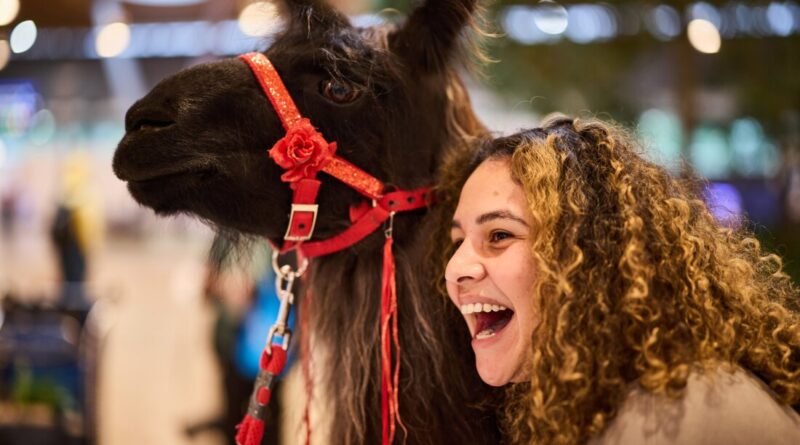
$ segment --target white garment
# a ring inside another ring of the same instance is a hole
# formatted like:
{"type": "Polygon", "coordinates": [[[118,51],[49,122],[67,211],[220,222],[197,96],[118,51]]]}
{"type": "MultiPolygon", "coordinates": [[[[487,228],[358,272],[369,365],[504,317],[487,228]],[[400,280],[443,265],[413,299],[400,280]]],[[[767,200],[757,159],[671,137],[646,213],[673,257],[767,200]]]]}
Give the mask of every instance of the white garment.
{"type": "Polygon", "coordinates": [[[650,393],[638,387],[631,391],[616,416],[601,436],[590,441],[590,445],[788,445],[800,445],[800,415],[790,407],[780,404],[772,397],[770,389],[759,379],[741,368],[732,373],[721,370],[704,374],[697,372],[691,374],[683,397],[677,400],[650,393]]]}

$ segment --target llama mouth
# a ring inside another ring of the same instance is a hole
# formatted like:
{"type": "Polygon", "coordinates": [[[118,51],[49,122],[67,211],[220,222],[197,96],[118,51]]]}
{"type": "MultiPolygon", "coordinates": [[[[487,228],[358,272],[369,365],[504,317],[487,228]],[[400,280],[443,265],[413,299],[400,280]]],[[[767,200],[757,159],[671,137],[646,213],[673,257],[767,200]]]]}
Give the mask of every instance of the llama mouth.
{"type": "Polygon", "coordinates": [[[172,182],[181,180],[185,178],[204,180],[210,179],[214,174],[214,169],[210,167],[205,168],[200,168],[186,169],[173,172],[167,172],[159,173],[138,178],[132,178],[128,179],[129,185],[133,185],[142,186],[159,184],[160,185],[165,185],[172,182]]]}
{"type": "Polygon", "coordinates": [[[186,210],[187,202],[197,195],[198,191],[203,190],[205,184],[212,180],[217,172],[211,167],[203,169],[190,169],[150,176],[128,180],[127,188],[131,195],[138,203],[151,208],[158,214],[167,215],[186,210]]]}

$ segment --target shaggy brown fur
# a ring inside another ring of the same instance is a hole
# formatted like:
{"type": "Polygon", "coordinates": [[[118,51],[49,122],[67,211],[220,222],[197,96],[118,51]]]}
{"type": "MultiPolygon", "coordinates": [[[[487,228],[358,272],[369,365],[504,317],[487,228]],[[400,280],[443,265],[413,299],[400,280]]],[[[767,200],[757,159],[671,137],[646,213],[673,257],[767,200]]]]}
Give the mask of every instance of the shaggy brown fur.
{"type": "MultiPolygon", "coordinates": [[[[463,46],[462,36],[474,17],[475,0],[427,0],[402,26],[358,29],[321,1],[294,1],[286,4],[287,28],[266,51],[298,106],[329,140],[339,143],[337,153],[393,187],[413,188],[432,184],[445,157],[462,157],[485,131],[472,112],[466,92],[453,70],[463,46]],[[351,103],[336,103],[324,94],[326,82],[361,92],[351,103]]],[[[115,153],[114,168],[136,200],[161,214],[190,213],[225,229],[280,240],[288,220],[290,190],[279,178],[282,172],[265,153],[284,133],[277,116],[242,60],[232,59],[187,69],[163,81],[130,109],[126,118],[127,133],[115,153]]],[[[395,227],[400,334],[402,347],[400,410],[408,435],[399,430],[397,444],[498,443],[498,433],[493,409],[482,404],[486,395],[477,377],[460,315],[436,295],[430,284],[435,281],[434,270],[424,266],[424,210],[396,216],[395,227]]],[[[334,416],[331,440],[342,444],[380,443],[378,322],[383,233],[376,233],[350,249],[313,261],[310,286],[314,296],[311,322],[313,341],[329,353],[321,364],[323,384],[314,391],[325,391],[331,404],[327,412],[334,416]]],[[[349,226],[348,207],[362,199],[352,190],[323,174],[316,238],[327,238],[349,226]]]]}

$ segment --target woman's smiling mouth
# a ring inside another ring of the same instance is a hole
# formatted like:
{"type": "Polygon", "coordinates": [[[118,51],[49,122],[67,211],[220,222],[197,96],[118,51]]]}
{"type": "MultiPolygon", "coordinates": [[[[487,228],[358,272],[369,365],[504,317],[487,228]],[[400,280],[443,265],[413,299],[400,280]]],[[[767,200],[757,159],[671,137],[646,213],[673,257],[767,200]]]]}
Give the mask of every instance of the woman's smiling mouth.
{"type": "Polygon", "coordinates": [[[513,317],[514,311],[502,305],[490,303],[469,303],[460,306],[461,312],[465,317],[473,335],[473,339],[479,340],[492,337],[506,327],[513,317]]]}

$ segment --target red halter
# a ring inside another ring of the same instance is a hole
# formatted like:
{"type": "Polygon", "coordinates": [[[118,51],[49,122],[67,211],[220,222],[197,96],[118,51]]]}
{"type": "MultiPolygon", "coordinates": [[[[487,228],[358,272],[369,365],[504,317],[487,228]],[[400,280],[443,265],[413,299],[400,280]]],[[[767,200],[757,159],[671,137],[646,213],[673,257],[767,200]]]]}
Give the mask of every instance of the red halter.
{"type": "MultiPolygon", "coordinates": [[[[304,258],[311,258],[325,255],[342,250],[360,241],[388,222],[384,252],[381,307],[381,393],[383,444],[388,445],[393,441],[396,421],[402,425],[399,414],[398,394],[400,351],[397,327],[397,309],[394,259],[392,253],[392,230],[393,217],[396,212],[409,211],[427,207],[430,203],[430,188],[386,192],[382,182],[336,154],[336,142],[328,143],[307,118],[302,117],[276,71],[266,56],[260,53],[251,53],[240,56],[253,72],[277,113],[287,133],[269,151],[270,157],[285,171],[280,178],[293,190],[292,206],[281,252],[297,249],[304,258]],[[368,200],[350,208],[351,226],[339,234],[324,240],[309,241],[313,236],[318,210],[316,199],[321,182],[315,178],[319,171],[325,172],[362,194],[368,200]]],[[[269,398],[270,387],[256,388],[248,415],[240,426],[237,441],[241,445],[258,444],[263,430],[263,408],[269,398]],[[249,426],[258,421],[261,416],[261,424],[249,426]]],[[[269,383],[281,371],[270,365],[270,351],[277,348],[269,343],[262,357],[262,369],[269,377],[269,383]]]]}

